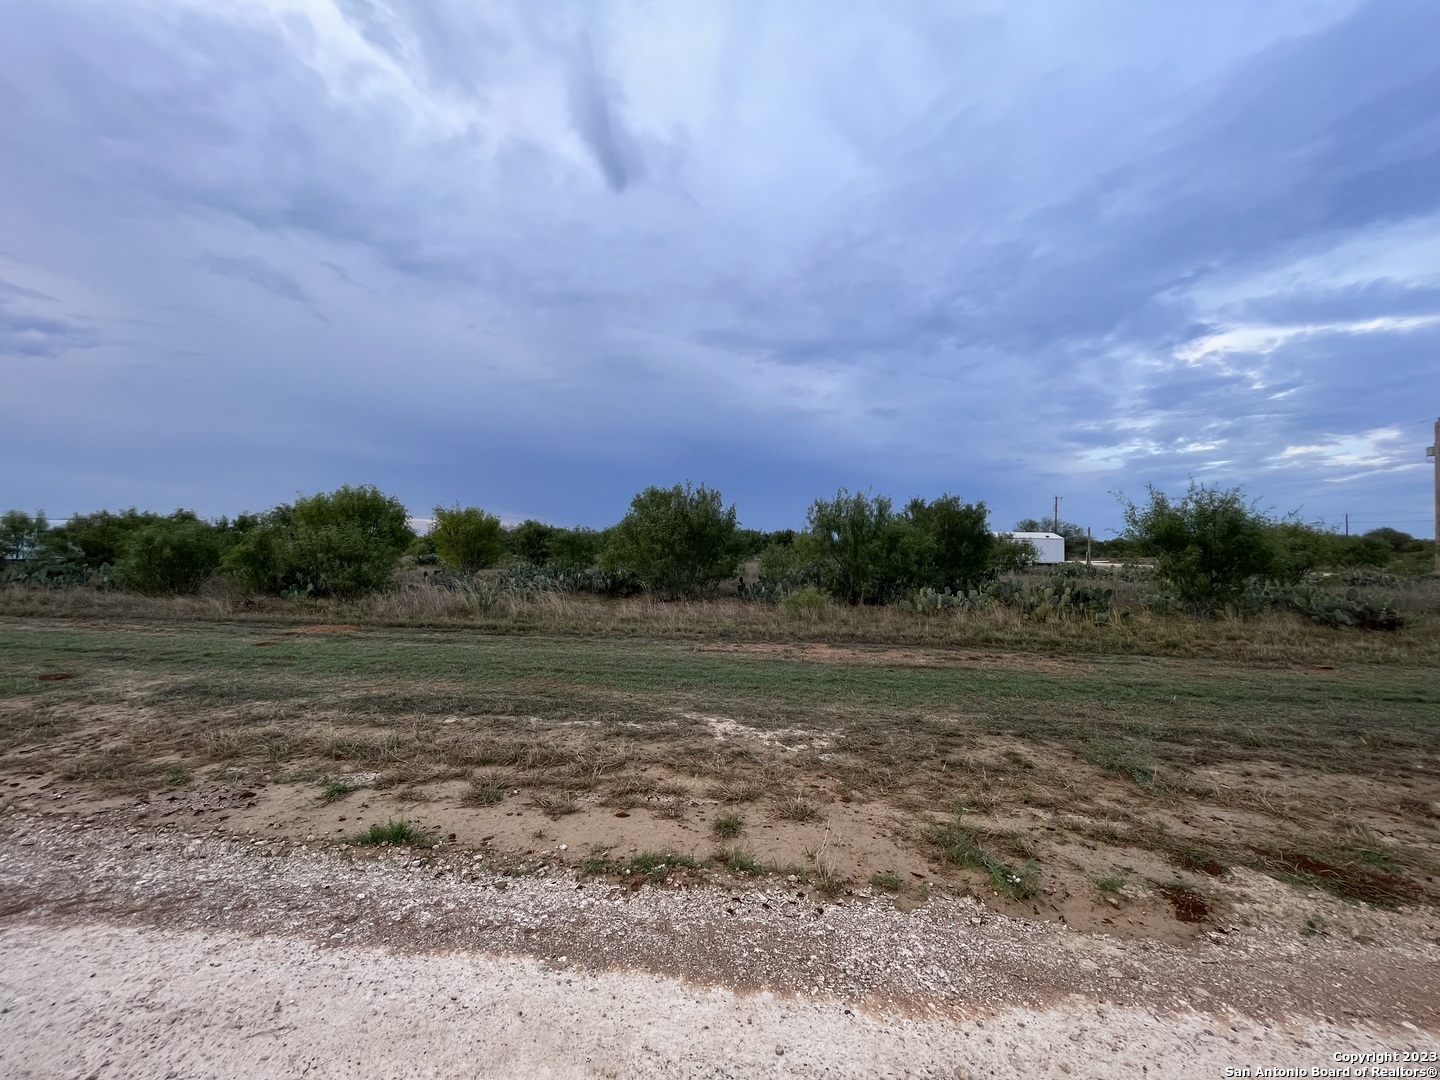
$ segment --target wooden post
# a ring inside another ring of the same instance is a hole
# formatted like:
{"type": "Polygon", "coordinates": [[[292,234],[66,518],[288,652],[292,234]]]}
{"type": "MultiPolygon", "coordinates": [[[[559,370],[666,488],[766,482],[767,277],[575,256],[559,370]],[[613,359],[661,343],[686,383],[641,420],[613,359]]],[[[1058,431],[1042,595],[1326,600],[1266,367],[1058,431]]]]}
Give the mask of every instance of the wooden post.
{"type": "Polygon", "coordinates": [[[1440,418],[1436,419],[1434,431],[1434,442],[1427,450],[1427,454],[1434,459],[1434,534],[1435,539],[1434,556],[1434,570],[1440,574],[1440,418]]]}
{"type": "Polygon", "coordinates": [[[1086,565],[1088,569],[1091,565],[1092,531],[1090,527],[1087,527],[1087,537],[1086,560],[1086,565]]]}

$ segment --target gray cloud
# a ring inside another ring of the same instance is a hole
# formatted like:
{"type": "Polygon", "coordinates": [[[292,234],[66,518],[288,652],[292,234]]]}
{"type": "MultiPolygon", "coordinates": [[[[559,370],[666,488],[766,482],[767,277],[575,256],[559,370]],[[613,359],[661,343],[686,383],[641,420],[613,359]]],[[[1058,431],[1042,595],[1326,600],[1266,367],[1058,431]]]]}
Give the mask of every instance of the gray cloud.
{"type": "Polygon", "coordinates": [[[643,173],[643,164],[634,139],[627,130],[616,108],[617,91],[603,79],[597,68],[592,45],[588,37],[580,41],[570,73],[569,100],[572,122],[592,154],[608,185],[614,191],[623,191],[643,173]]]}
{"type": "MultiPolygon", "coordinates": [[[[86,298],[89,322],[14,292],[0,322],[10,355],[58,355],[83,343],[114,365],[143,360],[203,402],[217,370],[241,368],[300,402],[293,420],[256,406],[246,423],[278,441],[318,439],[317,459],[363,471],[406,461],[417,503],[461,498],[554,513],[651,480],[681,461],[695,478],[733,476],[734,497],[797,518],[816,489],[869,484],[899,493],[950,488],[988,497],[1001,514],[1034,511],[1030,490],[1065,490],[1076,514],[1114,515],[1108,489],[1186,479],[1265,479],[1285,447],[1380,427],[1410,400],[1440,394],[1429,329],[1312,333],[1194,363],[1177,355],[1231,329],[1440,315],[1440,285],[1422,245],[1440,232],[1440,60],[1419,44],[1440,38],[1440,9],[1420,1],[1218,4],[1138,20],[1101,6],[1077,21],[1064,5],[971,18],[947,5],[857,8],[842,25],[818,2],[671,17],[664,6],[608,9],[337,0],[352,35],[271,17],[263,6],[159,21],[60,1],[0,10],[1,200],[18,210],[6,257],[33,291],[86,298]],[[521,481],[454,464],[543,442],[549,456],[521,481]],[[1371,270],[1314,278],[1294,268],[1363,247],[1371,270]],[[322,338],[308,315],[322,305],[334,320],[322,338]]],[[[1307,457],[1287,462],[1283,480],[1330,498],[1332,477],[1307,457]]],[[[175,424],[154,393],[134,403],[136,433],[175,424]]],[[[1370,497],[1408,506],[1404,480],[1384,480],[1370,497]]],[[[59,409],[37,398],[38,424],[59,409]]]]}
{"type": "Polygon", "coordinates": [[[197,258],[196,262],[210,273],[248,282],[280,298],[307,305],[311,303],[310,297],[292,277],[266,260],[257,256],[231,256],[215,254],[208,254],[197,258]]]}
{"type": "MultiPolygon", "coordinates": [[[[0,357],[16,359],[52,359],[75,350],[95,348],[101,338],[94,330],[71,318],[45,316],[15,311],[0,301],[0,357]]],[[[28,290],[16,290],[22,295],[40,296],[28,290]]]]}

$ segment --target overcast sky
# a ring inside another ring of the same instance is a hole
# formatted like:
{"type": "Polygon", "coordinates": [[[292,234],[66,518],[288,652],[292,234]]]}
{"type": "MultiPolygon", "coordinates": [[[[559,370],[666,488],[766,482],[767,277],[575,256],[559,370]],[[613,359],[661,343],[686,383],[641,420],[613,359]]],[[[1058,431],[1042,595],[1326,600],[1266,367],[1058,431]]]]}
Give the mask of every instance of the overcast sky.
{"type": "Polygon", "coordinates": [[[798,525],[813,498],[845,488],[987,500],[1000,526],[1051,508],[1103,534],[1120,523],[1113,492],[1237,482],[1275,510],[1431,534],[1427,446],[1440,398],[1440,5],[1432,0],[941,2],[488,3],[466,0],[37,0],[0,4],[0,505],[68,513],[128,506],[234,514],[347,483],[377,483],[423,517],[435,503],[481,505],[506,517],[607,525],[641,486],[691,480],[719,487],[751,527],[798,525]]]}

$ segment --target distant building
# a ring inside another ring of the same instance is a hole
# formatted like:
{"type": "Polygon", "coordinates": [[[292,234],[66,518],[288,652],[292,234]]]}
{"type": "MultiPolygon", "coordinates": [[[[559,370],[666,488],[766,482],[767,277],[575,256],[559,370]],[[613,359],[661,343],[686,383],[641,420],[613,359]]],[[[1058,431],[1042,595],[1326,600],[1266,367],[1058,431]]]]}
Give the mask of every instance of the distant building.
{"type": "Polygon", "coordinates": [[[1051,532],[1001,532],[996,535],[1029,542],[1037,552],[1037,563],[1042,564],[1064,563],[1065,559],[1065,541],[1062,535],[1051,532]]]}

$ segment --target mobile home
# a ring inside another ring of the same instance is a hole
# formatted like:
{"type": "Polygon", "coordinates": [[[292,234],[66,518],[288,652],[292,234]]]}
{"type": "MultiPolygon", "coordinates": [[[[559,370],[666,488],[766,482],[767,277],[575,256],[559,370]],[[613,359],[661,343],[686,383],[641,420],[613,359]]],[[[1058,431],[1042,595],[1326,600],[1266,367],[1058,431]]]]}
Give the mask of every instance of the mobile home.
{"type": "Polygon", "coordinates": [[[1065,559],[1065,541],[1061,535],[1051,532],[1003,532],[998,535],[1029,542],[1037,551],[1037,564],[1063,563],[1065,559]]]}

